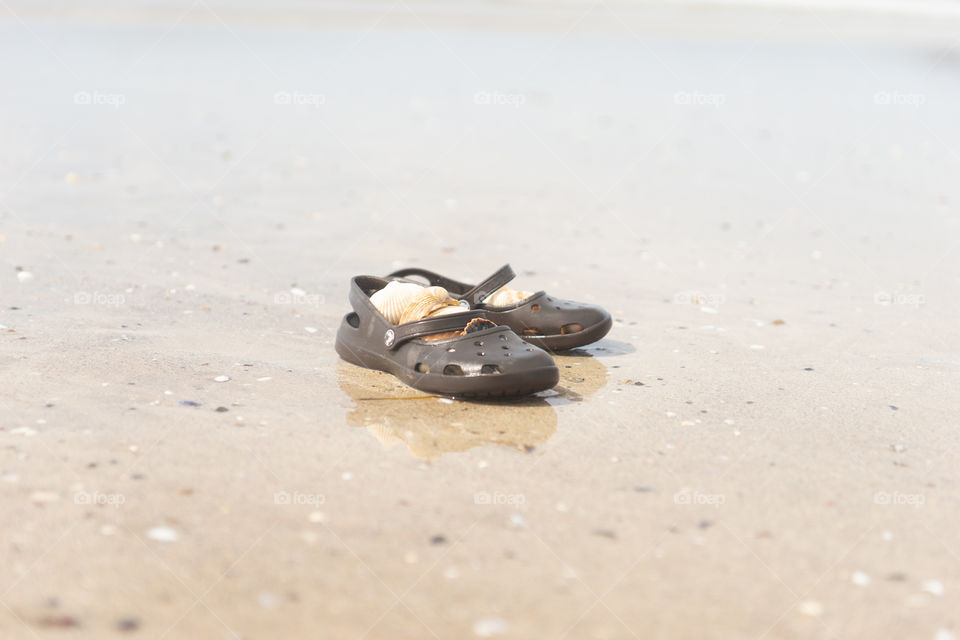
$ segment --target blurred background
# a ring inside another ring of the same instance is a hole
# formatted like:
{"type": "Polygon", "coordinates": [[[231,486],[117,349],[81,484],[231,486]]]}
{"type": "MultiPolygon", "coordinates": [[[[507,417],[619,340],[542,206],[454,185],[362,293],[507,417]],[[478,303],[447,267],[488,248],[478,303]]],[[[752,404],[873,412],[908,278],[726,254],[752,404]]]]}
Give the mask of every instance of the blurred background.
{"type": "MultiPolygon", "coordinates": [[[[455,244],[446,230],[471,224],[478,228],[475,246],[459,247],[459,260],[485,272],[533,244],[558,246],[548,257],[560,267],[614,260],[638,277],[622,284],[635,294],[664,265],[683,270],[717,251],[757,252],[771,263],[822,270],[850,279],[868,299],[877,291],[905,291],[921,276],[937,277],[954,245],[958,130],[953,118],[958,97],[957,2],[844,1],[840,2],[481,2],[184,2],[4,2],[1,27],[6,65],[2,66],[3,222],[76,223],[91,233],[149,234],[188,246],[208,232],[229,235],[285,280],[307,277],[280,266],[289,254],[289,230],[317,251],[311,270],[344,266],[343,276],[382,256],[405,262],[455,244]],[[809,261],[814,250],[832,263],[809,261]]],[[[694,268],[685,277],[713,279],[703,284],[715,290],[723,279],[694,268]]]]}

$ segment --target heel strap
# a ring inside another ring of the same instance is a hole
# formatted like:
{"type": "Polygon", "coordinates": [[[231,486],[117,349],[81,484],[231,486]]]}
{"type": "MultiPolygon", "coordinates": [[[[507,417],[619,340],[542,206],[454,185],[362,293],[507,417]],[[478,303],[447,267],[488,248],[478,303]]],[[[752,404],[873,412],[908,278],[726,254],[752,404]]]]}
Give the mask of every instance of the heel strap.
{"type": "Polygon", "coordinates": [[[471,307],[475,307],[481,304],[484,299],[514,279],[516,275],[510,265],[506,264],[490,276],[472,288],[456,297],[467,300],[471,307]]]}

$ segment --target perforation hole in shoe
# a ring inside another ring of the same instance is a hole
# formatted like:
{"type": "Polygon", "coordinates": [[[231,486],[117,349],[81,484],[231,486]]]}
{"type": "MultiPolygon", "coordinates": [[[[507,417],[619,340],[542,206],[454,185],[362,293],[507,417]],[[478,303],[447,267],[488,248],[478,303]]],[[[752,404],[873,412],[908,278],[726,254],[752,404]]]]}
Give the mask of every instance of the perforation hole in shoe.
{"type": "Polygon", "coordinates": [[[463,371],[460,365],[456,364],[447,364],[443,370],[443,374],[446,375],[460,376],[464,375],[463,371]]]}
{"type": "Polygon", "coordinates": [[[486,364],[481,367],[481,374],[501,374],[502,370],[498,365],[490,364],[486,364]]]}
{"type": "Polygon", "coordinates": [[[537,304],[535,304],[531,306],[531,310],[535,312],[540,310],[540,306],[537,304]]]}
{"type": "Polygon", "coordinates": [[[420,373],[426,374],[430,372],[429,366],[423,363],[417,363],[415,366],[415,370],[420,373]]]}
{"type": "Polygon", "coordinates": [[[346,322],[353,328],[359,328],[360,324],[359,316],[356,312],[352,312],[347,314],[345,318],[346,322]]]}
{"type": "Polygon", "coordinates": [[[523,335],[532,336],[537,336],[542,335],[542,331],[538,328],[528,328],[523,330],[523,335]]]}
{"type": "Polygon", "coordinates": [[[578,323],[570,323],[561,327],[561,334],[567,334],[576,333],[583,330],[583,326],[578,323]]]}

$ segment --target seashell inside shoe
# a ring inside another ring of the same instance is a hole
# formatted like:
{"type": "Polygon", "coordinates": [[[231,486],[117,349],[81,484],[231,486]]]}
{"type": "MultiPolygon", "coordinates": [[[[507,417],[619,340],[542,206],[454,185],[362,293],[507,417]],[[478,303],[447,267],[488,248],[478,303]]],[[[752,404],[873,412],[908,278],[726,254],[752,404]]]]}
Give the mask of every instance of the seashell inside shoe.
{"type": "Polygon", "coordinates": [[[446,289],[438,286],[424,287],[420,292],[408,301],[407,305],[400,318],[400,324],[436,316],[465,311],[458,301],[450,296],[446,289]]]}
{"type": "Polygon", "coordinates": [[[521,302],[532,295],[532,293],[503,286],[482,301],[486,304],[499,307],[515,305],[521,302]]]}
{"type": "MultiPolygon", "coordinates": [[[[459,301],[451,297],[446,289],[436,286],[426,287],[413,283],[391,281],[387,286],[371,295],[370,300],[381,314],[392,324],[401,324],[452,313],[466,312],[459,301]]],[[[497,325],[487,319],[475,318],[460,331],[440,333],[426,336],[424,340],[438,340],[462,335],[497,325]]]]}
{"type": "Polygon", "coordinates": [[[386,287],[374,293],[369,299],[390,324],[400,324],[400,319],[412,300],[418,296],[424,287],[418,284],[395,281],[390,281],[386,287]]]}

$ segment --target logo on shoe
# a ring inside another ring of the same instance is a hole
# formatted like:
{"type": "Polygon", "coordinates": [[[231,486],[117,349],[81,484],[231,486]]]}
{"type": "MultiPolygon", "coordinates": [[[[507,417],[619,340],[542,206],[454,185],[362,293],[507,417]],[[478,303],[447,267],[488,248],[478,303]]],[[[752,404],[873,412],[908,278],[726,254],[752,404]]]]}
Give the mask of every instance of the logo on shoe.
{"type": "Polygon", "coordinates": [[[385,346],[390,347],[394,344],[395,338],[395,334],[393,330],[387,330],[384,336],[384,340],[385,346]]]}

